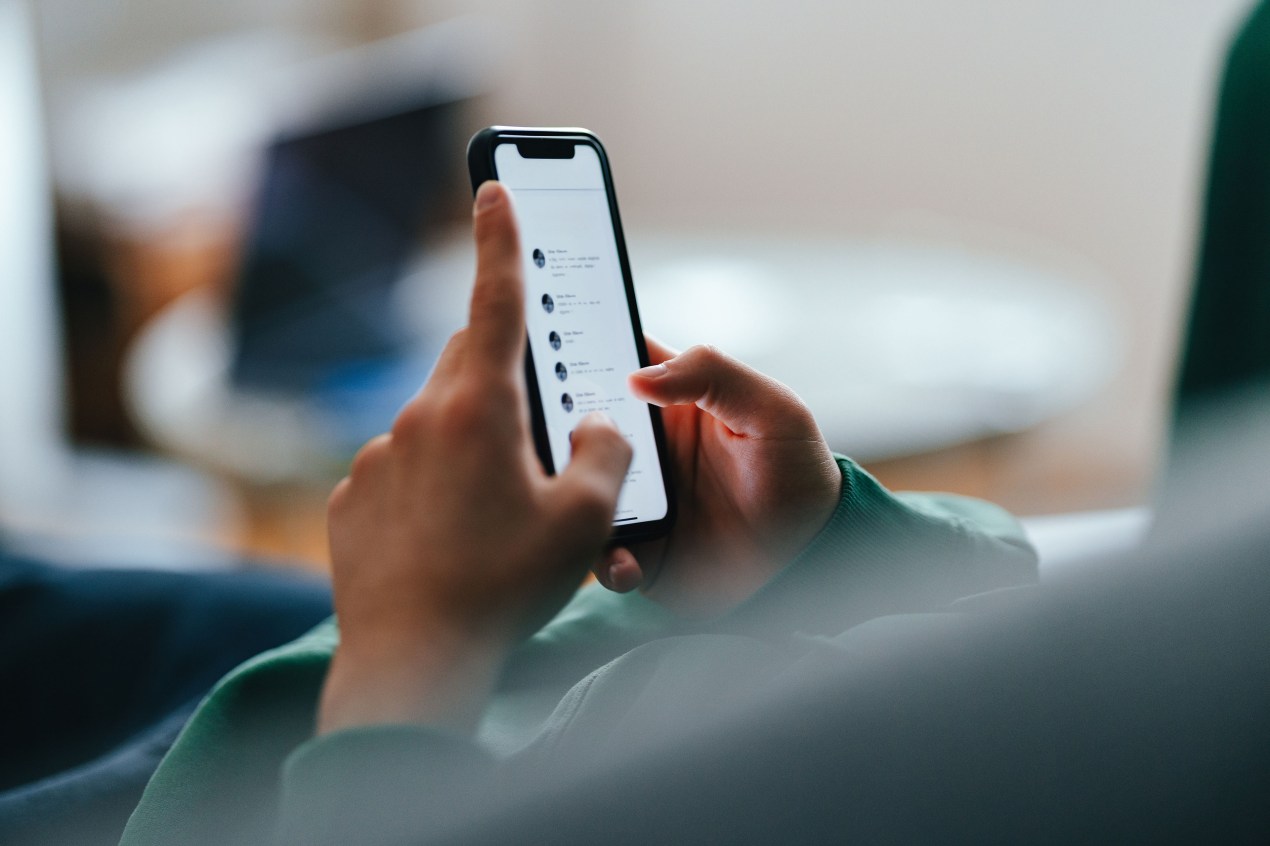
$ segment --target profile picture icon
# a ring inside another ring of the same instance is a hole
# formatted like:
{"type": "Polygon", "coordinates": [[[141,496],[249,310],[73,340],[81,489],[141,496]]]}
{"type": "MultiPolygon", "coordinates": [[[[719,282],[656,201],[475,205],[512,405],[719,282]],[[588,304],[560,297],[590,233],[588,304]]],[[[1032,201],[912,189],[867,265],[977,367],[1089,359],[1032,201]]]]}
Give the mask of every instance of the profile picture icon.
{"type": "Polygon", "coordinates": [[[561,397],[561,405],[566,413],[572,412],[574,405],[574,401],[570,394],[564,393],[561,397]]]}
{"type": "Polygon", "coordinates": [[[568,372],[566,367],[562,362],[558,362],[555,366],[555,374],[559,381],[564,382],[568,377],[568,372]]]}
{"type": "Polygon", "coordinates": [[[546,262],[545,255],[541,249],[535,248],[532,254],[533,263],[540,269],[544,267],[546,262]]]}
{"type": "Polygon", "coordinates": [[[550,332],[548,340],[552,350],[559,351],[562,345],[562,341],[560,335],[554,330],[550,332]]]}
{"type": "Polygon", "coordinates": [[[553,298],[548,294],[543,294],[541,300],[542,307],[547,314],[553,313],[555,307],[553,298]]]}

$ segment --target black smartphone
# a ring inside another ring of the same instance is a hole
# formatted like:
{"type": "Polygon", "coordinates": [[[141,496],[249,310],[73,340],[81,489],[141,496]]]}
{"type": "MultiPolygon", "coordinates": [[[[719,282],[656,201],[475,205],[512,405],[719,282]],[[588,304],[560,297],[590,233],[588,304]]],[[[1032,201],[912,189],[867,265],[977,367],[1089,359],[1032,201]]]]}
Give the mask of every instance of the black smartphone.
{"type": "Polygon", "coordinates": [[[479,131],[469,142],[467,153],[473,191],[490,178],[500,181],[511,193],[520,229],[526,288],[526,372],[536,450],[548,474],[562,470],[569,460],[571,431],[584,414],[597,410],[607,413],[631,443],[634,456],[615,511],[613,541],[625,543],[664,535],[674,523],[675,506],[660,410],[634,398],[627,387],[626,375],[649,363],[607,156],[598,138],[587,130],[572,128],[528,128],[495,126],[479,131]]]}

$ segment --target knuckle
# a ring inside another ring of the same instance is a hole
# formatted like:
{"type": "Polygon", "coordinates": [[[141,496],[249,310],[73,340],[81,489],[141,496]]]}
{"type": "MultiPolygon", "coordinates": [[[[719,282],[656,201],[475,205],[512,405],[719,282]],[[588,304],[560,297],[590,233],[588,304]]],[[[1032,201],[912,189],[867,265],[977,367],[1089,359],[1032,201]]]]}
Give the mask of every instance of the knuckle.
{"type": "Polygon", "coordinates": [[[351,479],[346,476],[335,485],[327,499],[327,508],[328,514],[342,513],[346,506],[349,495],[349,489],[351,485],[351,479]]]}
{"type": "Polygon", "coordinates": [[[456,369],[457,364],[463,360],[469,340],[468,328],[465,326],[454,332],[447,341],[438,357],[428,381],[430,383],[440,378],[445,378],[442,374],[448,373],[456,369]]]}
{"type": "Polygon", "coordinates": [[[696,345],[689,349],[688,353],[692,354],[694,358],[699,359],[707,363],[720,363],[728,360],[728,356],[716,345],[707,343],[696,345]]]}
{"type": "Polygon", "coordinates": [[[492,406],[490,394],[494,386],[466,385],[452,393],[445,403],[439,423],[450,436],[464,436],[480,430],[489,422],[492,406]]]}
{"type": "Polygon", "coordinates": [[[691,369],[701,373],[716,373],[725,371],[732,366],[733,359],[718,347],[712,344],[699,344],[690,348],[678,358],[685,362],[691,369]]]}
{"type": "Polygon", "coordinates": [[[517,407],[524,402],[523,389],[519,372],[512,374],[505,374],[495,373],[487,375],[483,380],[479,390],[485,402],[494,409],[504,409],[508,407],[517,407]]]}
{"type": "Polygon", "coordinates": [[[478,379],[459,376],[442,388],[420,395],[399,413],[392,427],[392,437],[403,447],[412,448],[440,437],[451,437],[471,433],[489,425],[495,419],[507,416],[507,409],[516,407],[522,402],[521,390],[513,377],[487,373],[478,379]]]}
{"type": "Polygon", "coordinates": [[[347,481],[351,482],[369,475],[373,474],[386,456],[390,442],[390,435],[380,435],[365,444],[357,453],[352,460],[347,481]]]}
{"type": "Polygon", "coordinates": [[[391,435],[394,440],[405,443],[410,443],[424,436],[426,431],[430,424],[431,415],[429,405],[417,399],[405,406],[398,414],[393,423],[391,430],[391,435]]]}
{"type": "Polygon", "coordinates": [[[456,349],[460,348],[466,343],[466,339],[468,335],[468,328],[464,326],[453,332],[447,341],[445,347],[451,349],[456,349]]]}

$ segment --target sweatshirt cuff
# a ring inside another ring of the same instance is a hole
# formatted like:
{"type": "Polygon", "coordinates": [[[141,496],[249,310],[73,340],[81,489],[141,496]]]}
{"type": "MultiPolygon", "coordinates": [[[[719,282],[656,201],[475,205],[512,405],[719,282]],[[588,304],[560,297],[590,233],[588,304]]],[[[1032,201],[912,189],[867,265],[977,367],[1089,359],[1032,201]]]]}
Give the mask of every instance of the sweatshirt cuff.
{"type": "Polygon", "coordinates": [[[814,582],[827,562],[847,557],[854,542],[853,516],[858,507],[855,474],[859,467],[850,459],[835,453],[834,457],[843,477],[837,506],[826,525],[793,560],[747,600],[724,616],[720,621],[726,629],[734,625],[747,629],[763,622],[771,623],[778,610],[788,605],[790,595],[815,588],[814,582]]]}
{"type": "Polygon", "coordinates": [[[930,503],[929,507],[897,497],[848,457],[835,455],[843,480],[839,503],[827,525],[795,559],[729,616],[731,624],[771,631],[835,635],[862,621],[892,613],[935,610],[962,596],[1023,580],[1034,567],[1030,551],[990,537],[973,521],[930,503]]]}
{"type": "Polygon", "coordinates": [[[460,818],[471,797],[485,794],[495,771],[495,761],[469,737],[438,728],[406,725],[379,725],[345,730],[309,740],[295,750],[283,764],[278,840],[281,844],[333,844],[393,842],[398,834],[439,829],[460,818]]]}

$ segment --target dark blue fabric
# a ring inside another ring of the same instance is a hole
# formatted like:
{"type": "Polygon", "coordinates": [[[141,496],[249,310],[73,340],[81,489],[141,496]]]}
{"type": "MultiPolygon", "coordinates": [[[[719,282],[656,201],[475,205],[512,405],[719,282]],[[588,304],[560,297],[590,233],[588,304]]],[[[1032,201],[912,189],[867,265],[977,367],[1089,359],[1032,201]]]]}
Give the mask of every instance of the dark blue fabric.
{"type": "Polygon", "coordinates": [[[0,843],[115,843],[148,778],[201,697],[225,672],[252,655],[294,639],[331,613],[329,586],[320,580],[254,569],[209,573],[66,569],[54,564],[14,557],[0,549],[0,776],[0,843]]]}
{"type": "Polygon", "coordinates": [[[117,844],[129,814],[138,802],[143,788],[174,741],[194,709],[197,701],[191,701],[137,736],[96,759],[33,783],[12,789],[0,795],[0,842],[8,844],[58,844],[62,846],[92,846],[96,844],[117,844]]]}

